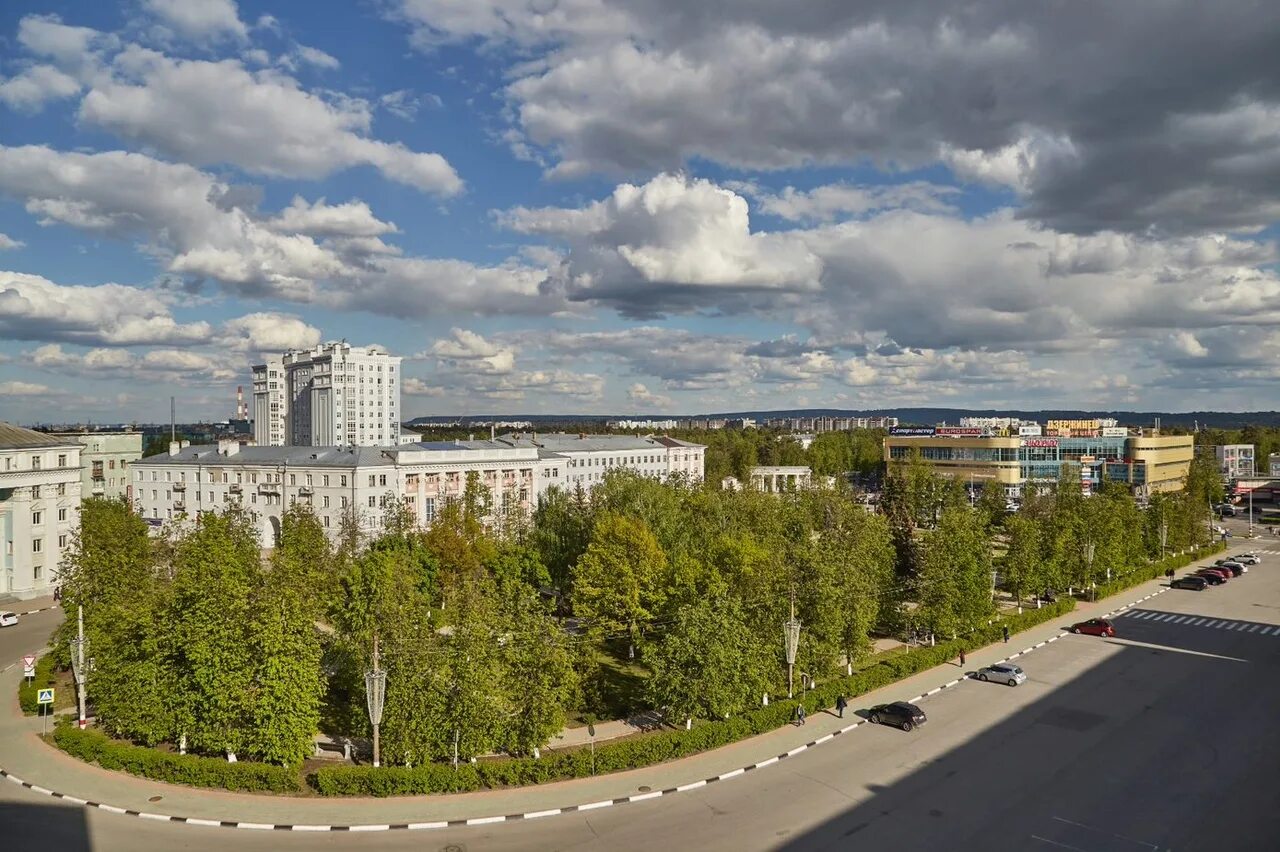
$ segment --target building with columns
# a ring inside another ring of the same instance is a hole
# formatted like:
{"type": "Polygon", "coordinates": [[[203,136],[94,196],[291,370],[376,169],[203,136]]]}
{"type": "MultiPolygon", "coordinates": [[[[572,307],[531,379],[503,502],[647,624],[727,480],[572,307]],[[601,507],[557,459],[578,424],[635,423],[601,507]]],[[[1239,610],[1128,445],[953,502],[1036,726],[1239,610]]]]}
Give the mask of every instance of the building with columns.
{"type": "Polygon", "coordinates": [[[81,495],[81,445],[73,441],[0,422],[0,545],[0,593],[26,599],[51,593],[57,582],[58,567],[78,526],[81,495]]]}
{"type": "Polygon", "coordinates": [[[750,469],[750,486],[752,490],[770,493],[787,492],[808,488],[811,483],[811,469],[807,466],[755,466],[750,469]]]}

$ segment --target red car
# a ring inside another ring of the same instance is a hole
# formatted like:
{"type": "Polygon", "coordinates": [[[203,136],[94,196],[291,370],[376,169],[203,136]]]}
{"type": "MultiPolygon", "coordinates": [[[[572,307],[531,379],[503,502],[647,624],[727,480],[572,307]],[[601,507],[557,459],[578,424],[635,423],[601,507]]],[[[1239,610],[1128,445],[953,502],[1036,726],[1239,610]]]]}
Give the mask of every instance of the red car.
{"type": "Polygon", "coordinates": [[[1194,572],[1202,575],[1208,573],[1215,574],[1225,581],[1231,578],[1233,575],[1230,570],[1217,567],[1207,567],[1194,572]]]}
{"type": "Polygon", "coordinates": [[[1097,618],[1091,619],[1072,625],[1070,632],[1077,634],[1083,634],[1107,637],[1114,637],[1116,632],[1112,623],[1105,619],[1097,618]]]}

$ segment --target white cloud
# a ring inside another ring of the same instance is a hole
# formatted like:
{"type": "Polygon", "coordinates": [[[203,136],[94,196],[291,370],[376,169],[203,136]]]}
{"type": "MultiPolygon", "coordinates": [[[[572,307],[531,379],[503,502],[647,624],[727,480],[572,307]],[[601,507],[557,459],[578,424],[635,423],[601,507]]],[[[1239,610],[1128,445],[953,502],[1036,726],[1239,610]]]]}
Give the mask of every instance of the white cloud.
{"type": "Polygon", "coordinates": [[[498,346],[484,339],[480,334],[464,329],[455,328],[451,331],[452,339],[439,339],[429,348],[429,353],[453,367],[468,372],[476,372],[497,375],[508,374],[513,371],[515,360],[514,349],[498,346]]]}
{"type": "Polygon", "coordinates": [[[237,60],[208,61],[176,59],[132,46],[115,57],[112,75],[99,75],[81,102],[79,117],[134,142],[150,146],[194,165],[233,164],[252,173],[278,177],[318,178],[359,165],[372,165],[390,180],[449,197],[461,191],[464,183],[440,154],[415,152],[400,144],[370,138],[371,110],[364,100],[346,97],[323,98],[302,89],[293,78],[272,70],[249,71],[237,60]]]}
{"type": "Polygon", "coordinates": [[[55,15],[27,15],[20,20],[18,31],[18,41],[31,53],[54,60],[61,68],[82,68],[96,63],[96,58],[102,50],[116,46],[119,42],[115,37],[90,28],[66,25],[55,15]]]}
{"type": "Polygon", "coordinates": [[[950,212],[953,208],[947,199],[960,193],[958,189],[922,182],[861,186],[845,183],[827,184],[802,192],[789,185],[777,194],[763,191],[753,185],[742,185],[741,189],[755,200],[761,211],[791,221],[810,221],[827,222],[837,219],[891,209],[902,208],[932,212],[950,212]]]}
{"type": "Polygon", "coordinates": [[[247,352],[278,352],[287,350],[311,348],[321,341],[321,331],[295,315],[272,312],[260,312],[242,316],[228,321],[222,325],[219,344],[233,350],[247,352]]]}
{"type": "Polygon", "coordinates": [[[381,95],[378,100],[379,105],[394,115],[405,120],[413,120],[422,106],[427,105],[438,107],[443,105],[442,99],[435,94],[425,93],[420,96],[410,89],[400,89],[381,95]]]}
{"type": "Polygon", "coordinates": [[[374,237],[398,231],[395,225],[376,218],[367,203],[356,200],[334,205],[328,205],[323,197],[310,204],[300,196],[295,196],[290,204],[268,222],[269,226],[280,232],[321,236],[374,237]]]}
{"type": "Polygon", "coordinates": [[[19,249],[25,246],[25,242],[10,237],[4,233],[0,233],[0,251],[13,250],[19,249]]]}
{"type": "Polygon", "coordinates": [[[48,385],[19,381],[0,382],[0,397],[43,396],[54,392],[48,385]]]}
{"type": "Polygon", "coordinates": [[[1180,352],[1192,358],[1202,358],[1208,355],[1209,351],[1191,332],[1185,331],[1174,332],[1172,337],[1175,348],[1180,352]]]}
{"type": "Polygon", "coordinates": [[[299,44],[294,49],[292,56],[296,56],[297,62],[325,70],[338,70],[341,66],[340,61],[333,56],[317,48],[299,44]]]}
{"type": "Polygon", "coordinates": [[[31,66],[17,75],[0,81],[0,101],[17,110],[32,112],[37,110],[50,100],[65,98],[78,94],[81,89],[80,81],[50,65],[39,64],[31,66]]]}
{"type": "Polygon", "coordinates": [[[635,405],[650,408],[664,409],[672,407],[673,402],[670,396],[653,393],[642,383],[637,382],[632,384],[628,389],[627,394],[629,400],[635,405]]]}
{"type": "Polygon", "coordinates": [[[168,27],[184,37],[196,41],[208,41],[226,37],[244,41],[247,37],[247,29],[238,17],[238,8],[234,0],[144,0],[145,7],[168,27]]]}
{"type": "Polygon", "coordinates": [[[211,329],[206,322],[181,323],[174,319],[164,301],[154,292],[117,284],[90,286],[59,285],[40,276],[0,270],[0,334],[10,339],[29,340],[61,340],[70,342],[121,345],[202,342],[208,339],[211,329]]]}
{"type": "Polygon", "coordinates": [[[25,353],[28,360],[35,368],[72,376],[92,375],[152,382],[177,380],[222,383],[233,381],[245,371],[241,359],[209,354],[186,349],[152,349],[138,355],[125,349],[105,348],[66,350],[59,344],[47,344],[25,353]]]}

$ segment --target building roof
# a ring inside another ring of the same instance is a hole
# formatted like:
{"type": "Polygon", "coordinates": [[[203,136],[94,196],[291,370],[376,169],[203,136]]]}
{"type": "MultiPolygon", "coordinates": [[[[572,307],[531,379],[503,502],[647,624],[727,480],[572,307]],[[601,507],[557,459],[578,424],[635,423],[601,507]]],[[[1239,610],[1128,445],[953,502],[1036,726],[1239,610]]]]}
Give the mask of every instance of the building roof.
{"type": "Polygon", "coordinates": [[[77,442],[65,439],[52,435],[12,425],[4,422],[0,422],[0,450],[7,449],[45,448],[63,446],[80,446],[77,442]]]}
{"type": "Polygon", "coordinates": [[[696,448],[702,446],[667,437],[554,433],[515,433],[497,437],[497,442],[512,447],[534,447],[554,453],[628,451],[677,447],[696,448]]]}
{"type": "Polygon", "coordinates": [[[288,465],[347,468],[392,463],[385,453],[393,453],[403,447],[350,447],[274,446],[244,446],[230,456],[220,452],[216,444],[188,446],[172,456],[164,453],[144,458],[134,463],[135,467],[155,464],[164,465],[288,465]]]}

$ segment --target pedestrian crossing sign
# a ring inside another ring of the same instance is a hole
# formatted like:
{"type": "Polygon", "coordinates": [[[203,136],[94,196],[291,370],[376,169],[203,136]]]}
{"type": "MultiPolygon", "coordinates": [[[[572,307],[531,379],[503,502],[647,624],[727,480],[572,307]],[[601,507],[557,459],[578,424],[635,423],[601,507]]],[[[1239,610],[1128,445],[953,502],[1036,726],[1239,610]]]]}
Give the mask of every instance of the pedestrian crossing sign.
{"type": "Polygon", "coordinates": [[[38,689],[38,704],[52,704],[54,701],[54,694],[55,690],[52,688],[38,689]]]}

